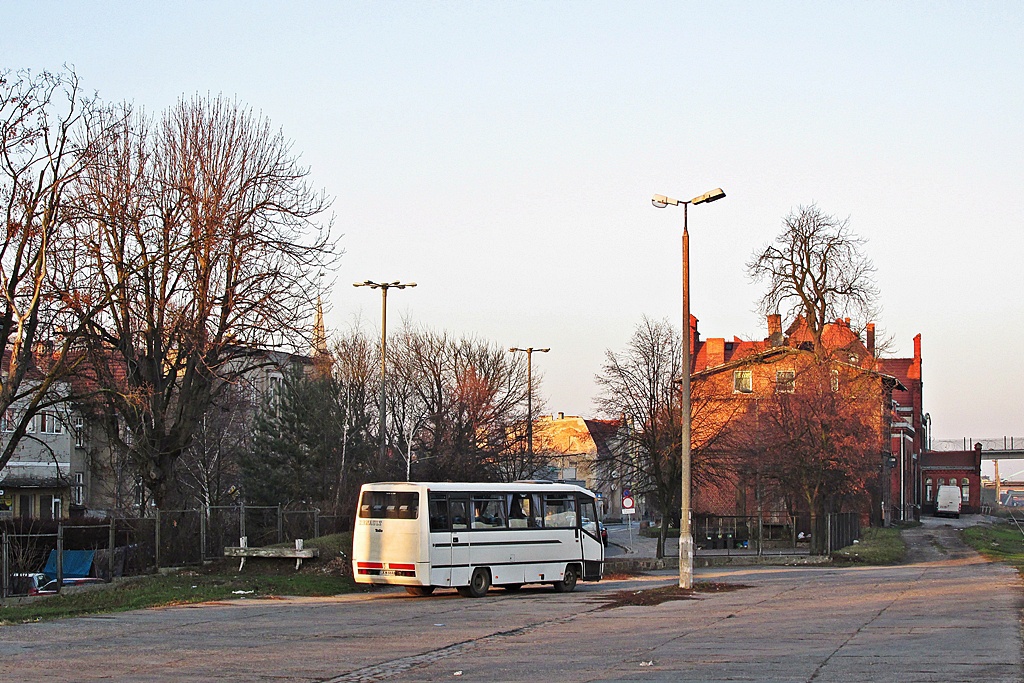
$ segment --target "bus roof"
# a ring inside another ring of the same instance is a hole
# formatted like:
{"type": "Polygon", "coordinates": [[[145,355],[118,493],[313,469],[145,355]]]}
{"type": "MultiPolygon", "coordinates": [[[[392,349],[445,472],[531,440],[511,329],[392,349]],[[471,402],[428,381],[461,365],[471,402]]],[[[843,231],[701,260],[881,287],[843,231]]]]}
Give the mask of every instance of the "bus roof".
{"type": "Polygon", "coordinates": [[[592,497],[597,497],[594,493],[583,487],[573,484],[548,481],[519,481],[510,483],[494,482],[385,482],[367,483],[362,486],[362,490],[400,490],[412,488],[419,490],[425,488],[430,491],[439,492],[457,492],[461,493],[474,492],[543,492],[547,491],[570,492],[583,492],[592,497]]]}

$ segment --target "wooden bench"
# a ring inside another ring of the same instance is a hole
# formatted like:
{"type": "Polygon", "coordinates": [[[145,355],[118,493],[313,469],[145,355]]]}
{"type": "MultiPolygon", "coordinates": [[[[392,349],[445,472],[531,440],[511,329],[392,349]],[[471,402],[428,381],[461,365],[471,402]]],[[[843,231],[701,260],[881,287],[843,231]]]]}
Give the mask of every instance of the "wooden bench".
{"type": "Polygon", "coordinates": [[[294,548],[284,547],[247,547],[247,539],[243,536],[238,547],[224,547],[224,557],[240,557],[239,573],[243,570],[247,558],[280,558],[296,560],[296,570],[300,569],[303,559],[319,558],[319,548],[303,548],[303,539],[296,539],[294,548]]]}

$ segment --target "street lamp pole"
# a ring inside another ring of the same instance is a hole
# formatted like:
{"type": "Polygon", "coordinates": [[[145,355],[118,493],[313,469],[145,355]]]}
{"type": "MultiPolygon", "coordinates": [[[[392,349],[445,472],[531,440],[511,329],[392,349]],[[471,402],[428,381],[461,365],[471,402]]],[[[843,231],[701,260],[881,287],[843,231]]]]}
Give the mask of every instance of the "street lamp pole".
{"type": "Polygon", "coordinates": [[[386,457],[386,369],[387,347],[386,343],[387,295],[389,289],[404,289],[408,287],[417,287],[416,283],[403,283],[399,281],[379,283],[367,280],[361,283],[354,283],[353,287],[360,287],[367,286],[373,289],[380,289],[382,294],[381,335],[380,349],[381,357],[381,390],[379,404],[380,436],[379,452],[382,460],[386,457]]]}
{"type": "Polygon", "coordinates": [[[513,347],[509,349],[510,353],[523,352],[527,353],[528,371],[528,418],[527,427],[528,455],[532,467],[533,449],[533,432],[532,409],[532,352],[549,352],[551,348],[532,348],[534,347],[522,348],[513,347]]]}
{"type": "Polygon", "coordinates": [[[684,228],[682,238],[682,291],[683,305],[681,403],[681,506],[679,552],[679,586],[687,590],[693,587],[693,546],[691,516],[691,464],[692,460],[691,443],[691,350],[689,264],[688,206],[715,201],[726,196],[721,187],[689,200],[682,201],[655,194],[651,203],[658,208],[682,204],[684,208],[684,228]]]}

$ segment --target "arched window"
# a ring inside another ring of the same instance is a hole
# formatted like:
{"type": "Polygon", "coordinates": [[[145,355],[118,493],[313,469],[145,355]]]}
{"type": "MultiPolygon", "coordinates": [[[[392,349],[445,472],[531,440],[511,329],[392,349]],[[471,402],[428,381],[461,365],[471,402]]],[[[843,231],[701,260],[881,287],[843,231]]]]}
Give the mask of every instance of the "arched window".
{"type": "Polygon", "coordinates": [[[961,487],[962,503],[965,505],[969,504],[969,479],[965,477],[961,480],[962,489],[961,487]]]}
{"type": "Polygon", "coordinates": [[[929,476],[925,481],[925,501],[933,501],[933,481],[929,476]]]}
{"type": "Polygon", "coordinates": [[[937,483],[938,487],[941,487],[945,485],[945,479],[943,478],[939,478],[937,483]]]}

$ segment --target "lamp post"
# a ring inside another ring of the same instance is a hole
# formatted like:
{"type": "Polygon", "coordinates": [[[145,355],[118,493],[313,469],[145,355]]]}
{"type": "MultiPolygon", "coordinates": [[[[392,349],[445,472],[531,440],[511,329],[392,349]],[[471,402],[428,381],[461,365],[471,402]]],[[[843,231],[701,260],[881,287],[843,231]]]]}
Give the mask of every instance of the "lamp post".
{"type": "Polygon", "coordinates": [[[509,353],[524,352],[527,354],[528,364],[528,420],[527,424],[528,456],[532,468],[533,450],[533,434],[532,411],[532,352],[549,352],[551,348],[521,348],[513,347],[509,349],[509,353]]]}
{"type": "Polygon", "coordinates": [[[681,470],[681,506],[679,552],[679,587],[686,589],[692,588],[693,576],[693,546],[691,522],[691,359],[689,265],[688,206],[715,201],[726,196],[720,187],[685,202],[660,195],[654,195],[651,202],[656,208],[684,205],[684,227],[682,239],[682,288],[683,310],[681,404],[681,445],[682,449],[681,470]]]}
{"type": "Polygon", "coordinates": [[[367,280],[361,283],[354,283],[353,287],[360,287],[367,286],[373,289],[380,289],[382,294],[381,341],[380,345],[381,355],[381,391],[379,404],[380,420],[380,455],[382,459],[386,456],[386,354],[387,349],[386,344],[387,294],[389,289],[404,289],[408,287],[417,287],[416,283],[403,283],[399,281],[379,283],[367,280]]]}

